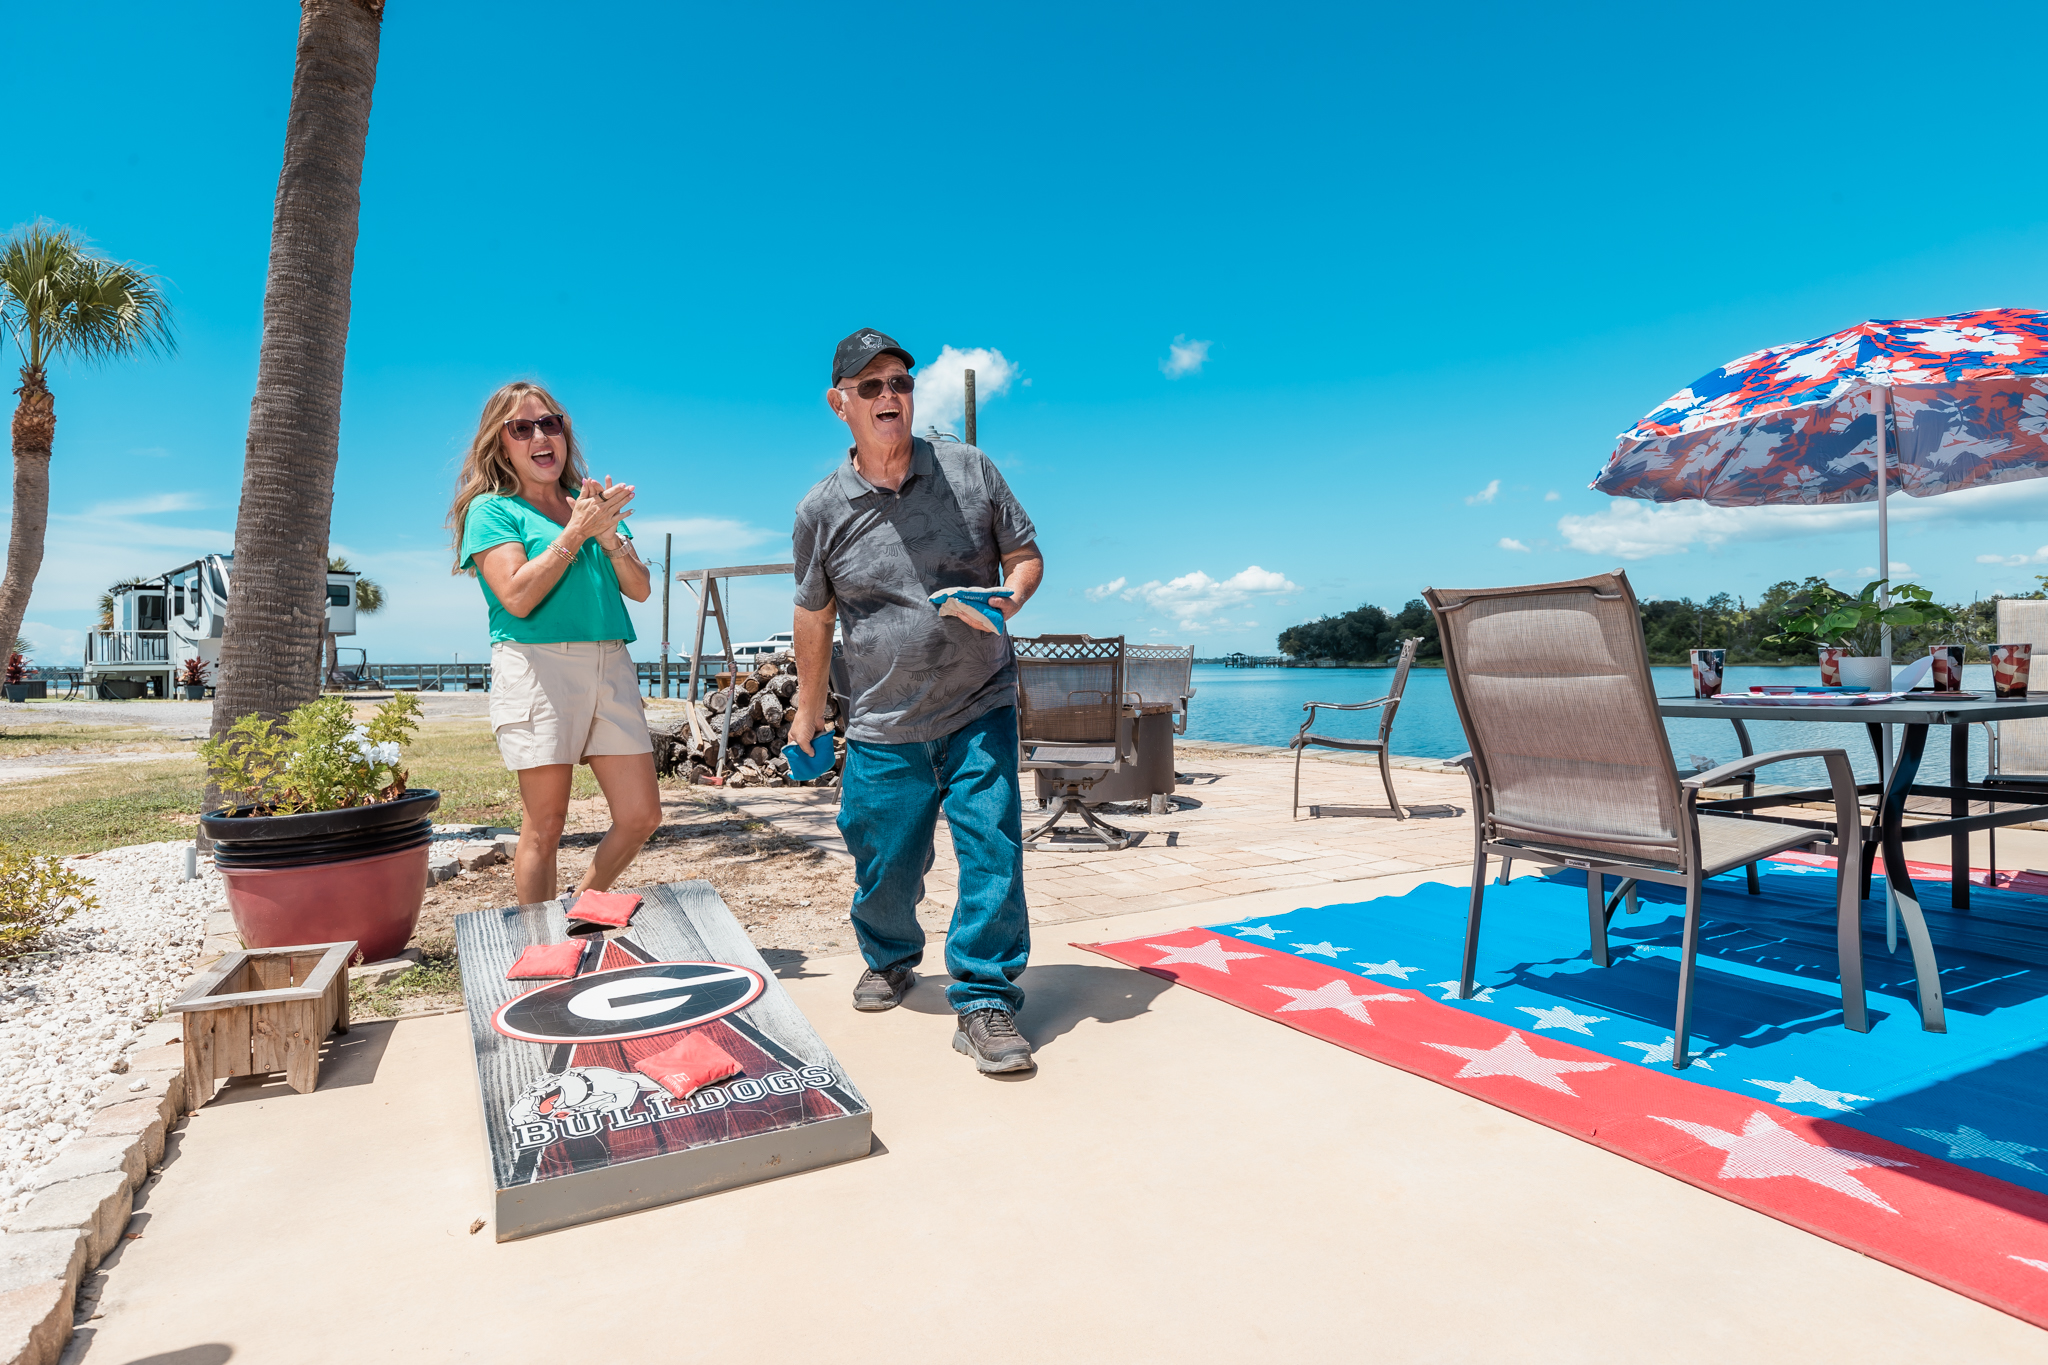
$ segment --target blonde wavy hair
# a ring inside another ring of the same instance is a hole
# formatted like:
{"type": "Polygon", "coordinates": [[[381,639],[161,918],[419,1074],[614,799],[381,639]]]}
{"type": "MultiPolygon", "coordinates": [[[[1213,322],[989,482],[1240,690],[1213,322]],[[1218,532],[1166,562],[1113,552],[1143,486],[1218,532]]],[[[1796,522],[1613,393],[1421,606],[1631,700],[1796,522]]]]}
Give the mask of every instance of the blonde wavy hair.
{"type": "Polygon", "coordinates": [[[455,572],[463,572],[461,547],[467,513],[472,502],[482,494],[516,495],[520,482],[505,445],[504,424],[528,396],[538,397],[547,410],[560,415],[565,430],[561,443],[565,456],[558,484],[572,499],[580,493],[586,471],[570,417],[544,387],[528,381],[516,380],[504,385],[485,402],[476,434],[465,457],[447,523],[454,544],[455,572]]]}

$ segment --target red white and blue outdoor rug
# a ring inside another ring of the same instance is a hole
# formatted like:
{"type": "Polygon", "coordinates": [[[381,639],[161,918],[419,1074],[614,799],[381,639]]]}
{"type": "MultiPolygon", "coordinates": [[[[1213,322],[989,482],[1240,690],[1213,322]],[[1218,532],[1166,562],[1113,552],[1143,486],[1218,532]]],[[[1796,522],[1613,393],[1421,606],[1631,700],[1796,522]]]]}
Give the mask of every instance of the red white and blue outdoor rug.
{"type": "Polygon", "coordinates": [[[1880,932],[1866,936],[1871,1032],[1857,1035],[1842,1028],[1834,960],[1832,868],[1774,862],[1753,899],[1738,872],[1709,884],[1689,1069],[1670,1068],[1680,909],[1664,888],[1645,886],[1639,914],[1617,914],[1610,934],[1616,965],[1594,968],[1588,953],[1584,883],[1579,873],[1527,878],[1487,890],[1476,998],[1454,1000],[1468,890],[1429,883],[1405,895],[1104,944],[1079,945],[1543,1123],[2043,1326],[2048,1326],[2048,897],[1978,885],[1969,911],[1948,910],[1946,893],[1923,887],[1945,987],[1949,1033],[1919,1030],[1907,950],[1888,956],[1880,932]]]}

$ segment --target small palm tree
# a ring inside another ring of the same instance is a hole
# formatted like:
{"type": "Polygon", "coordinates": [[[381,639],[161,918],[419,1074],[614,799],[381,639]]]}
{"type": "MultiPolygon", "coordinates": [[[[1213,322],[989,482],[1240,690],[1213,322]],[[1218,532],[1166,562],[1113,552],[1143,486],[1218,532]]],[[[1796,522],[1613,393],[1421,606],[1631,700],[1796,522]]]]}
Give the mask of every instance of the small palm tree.
{"type": "Polygon", "coordinates": [[[47,366],[57,358],[94,362],[174,349],[169,306],[157,279],[138,267],[111,260],[89,249],[83,238],[68,228],[40,222],[17,229],[0,244],[0,317],[21,355],[19,399],[11,422],[15,493],[4,578],[0,578],[0,640],[17,635],[43,558],[49,499],[49,469],[56,425],[54,398],[47,385],[47,366]]]}
{"type": "MultiPolygon", "coordinates": [[[[380,585],[366,576],[358,575],[355,586],[357,613],[372,614],[380,610],[385,603],[384,593],[380,585]]],[[[338,638],[331,632],[324,632],[325,648],[324,671],[328,678],[333,679],[338,668],[338,638]]],[[[331,572],[347,572],[352,568],[345,556],[330,556],[328,563],[331,572]]]]}

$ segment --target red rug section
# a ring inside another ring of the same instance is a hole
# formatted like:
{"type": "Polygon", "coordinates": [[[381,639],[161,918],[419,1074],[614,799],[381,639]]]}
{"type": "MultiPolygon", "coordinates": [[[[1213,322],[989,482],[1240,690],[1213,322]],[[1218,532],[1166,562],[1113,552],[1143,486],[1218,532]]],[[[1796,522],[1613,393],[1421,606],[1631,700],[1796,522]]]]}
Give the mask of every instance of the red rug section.
{"type": "Polygon", "coordinates": [[[2033,1323],[2048,1328],[2048,1197],[1848,1127],[1691,1082],[1678,1072],[1622,1062],[1543,1034],[1510,1029],[1412,990],[1194,927],[1135,940],[1079,946],[1529,1118],[1910,1272],[2033,1323]]]}
{"type": "MultiPolygon", "coordinates": [[[[1988,869],[1971,868],[1967,880],[1976,885],[2037,895],[2048,895],[2048,876],[2028,871],[1999,871],[1995,873],[1988,869]]],[[[1906,860],[1908,877],[1917,882],[1949,882],[1952,872],[1951,865],[1906,860]]],[[[1831,868],[1835,866],[1835,858],[1793,851],[1779,853],[1767,860],[1816,867],[1831,868]]],[[[1881,875],[1885,864],[1881,854],[1874,860],[1874,875],[1881,875]]]]}

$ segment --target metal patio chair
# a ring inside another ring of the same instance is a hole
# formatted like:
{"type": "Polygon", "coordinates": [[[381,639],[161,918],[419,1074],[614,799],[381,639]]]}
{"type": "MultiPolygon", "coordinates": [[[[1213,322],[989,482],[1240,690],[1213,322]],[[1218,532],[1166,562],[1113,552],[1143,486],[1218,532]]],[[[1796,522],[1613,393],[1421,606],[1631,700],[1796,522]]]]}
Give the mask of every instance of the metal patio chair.
{"type": "Polygon", "coordinates": [[[1135,762],[1131,725],[1126,723],[1125,638],[1081,635],[1046,635],[1013,638],[1018,673],[1020,770],[1046,774],[1052,785],[1049,817],[1024,837],[1025,848],[1095,846],[1115,852],[1129,844],[1130,833],[1099,820],[1083,799],[1094,784],[1135,762]],[[1068,813],[1080,814],[1084,828],[1059,829],[1060,822],[1068,813]]]}
{"type": "Polygon", "coordinates": [[[1389,695],[1371,701],[1355,703],[1303,702],[1307,715],[1299,731],[1289,744],[1296,754],[1291,818],[1298,818],[1301,764],[1304,750],[1311,746],[1376,754],[1389,803],[1399,821],[1409,818],[1394,789],[1389,759],[1390,738],[1394,719],[1402,697],[1416,650],[1421,641],[1419,637],[1403,641],[1389,695]],[[1376,739],[1363,740],[1311,734],[1317,710],[1344,711],[1364,711],[1382,707],[1376,739]]]}
{"type": "Polygon", "coordinates": [[[1862,972],[1859,883],[1863,831],[1854,774],[1842,749],[1787,750],[1756,755],[1681,780],[1659,714],[1635,598],[1624,574],[1617,572],[1568,582],[1478,590],[1427,589],[1423,595],[1439,622],[1449,684],[1471,751],[1455,760],[1468,770],[1475,816],[1475,860],[1458,998],[1471,998],[1489,855],[1584,870],[1593,963],[1610,965],[1607,930],[1618,903],[1630,904],[1640,880],[1684,887],[1685,903],[1672,1055],[1674,1069],[1686,1067],[1704,880],[1797,846],[1836,856],[1836,938],[1845,1024],[1856,1032],[1868,1031],[1862,972]],[[1798,758],[1821,758],[1829,773],[1838,835],[1772,820],[1698,812],[1699,793],[1760,767],[1798,758]],[[1605,892],[1609,874],[1622,879],[1611,899],[1605,892]]]}
{"type": "Polygon", "coordinates": [[[1191,682],[1194,646],[1138,644],[1125,646],[1126,694],[1135,698],[1139,707],[1171,706],[1173,716],[1173,734],[1185,735],[1191,698],[1197,692],[1191,682]]]}
{"type": "MultiPolygon", "coordinates": [[[[2015,803],[2039,803],[2048,793],[2048,719],[1998,720],[1986,724],[1988,769],[1981,785],[1994,788],[2012,788],[2015,803]]],[[[2034,675],[2048,682],[2048,600],[2001,599],[1997,604],[1998,642],[2032,644],[2035,651],[2030,671],[2030,691],[2042,685],[2031,682],[2034,675]]],[[[1987,852],[1994,883],[1996,875],[1996,829],[1987,830],[1987,852]]],[[[1996,812],[1996,803],[1990,803],[1986,811],[1996,812]]]]}

